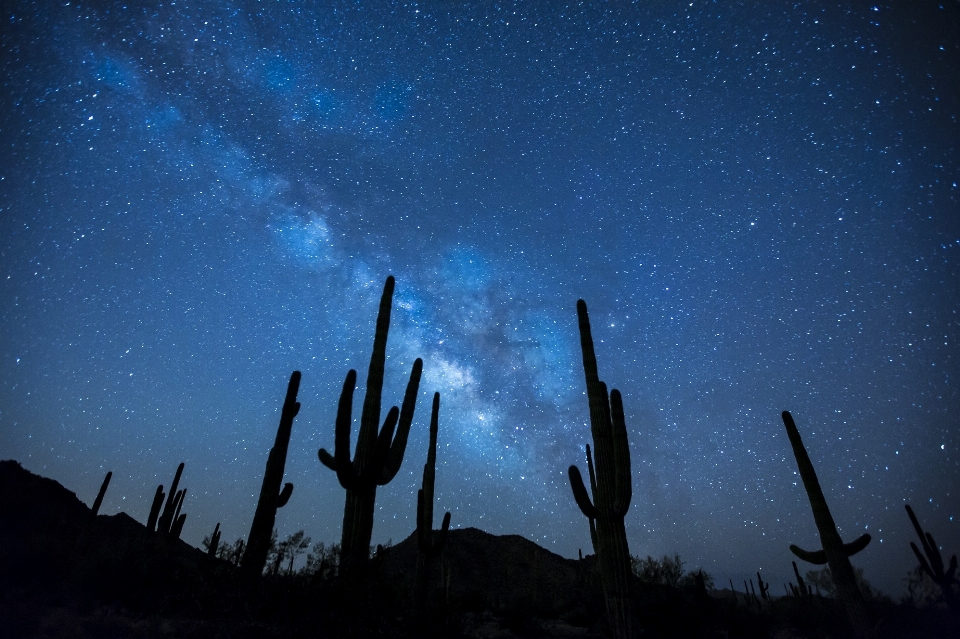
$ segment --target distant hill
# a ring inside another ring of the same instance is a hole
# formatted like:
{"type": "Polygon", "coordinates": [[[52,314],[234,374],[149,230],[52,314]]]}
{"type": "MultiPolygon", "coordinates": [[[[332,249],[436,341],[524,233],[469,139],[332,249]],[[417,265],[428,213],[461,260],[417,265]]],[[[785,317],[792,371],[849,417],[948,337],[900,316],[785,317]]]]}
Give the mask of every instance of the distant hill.
{"type": "MultiPolygon", "coordinates": [[[[456,607],[480,612],[487,610],[507,612],[520,611],[546,618],[561,616],[566,613],[587,616],[590,611],[598,615],[603,602],[597,597],[599,583],[593,555],[581,561],[563,558],[522,537],[515,535],[496,536],[475,528],[449,530],[442,558],[435,563],[432,580],[436,590],[433,597],[456,607]]],[[[401,585],[403,591],[412,592],[418,553],[416,535],[412,534],[406,540],[386,550],[379,566],[375,563],[381,579],[401,585]]]]}

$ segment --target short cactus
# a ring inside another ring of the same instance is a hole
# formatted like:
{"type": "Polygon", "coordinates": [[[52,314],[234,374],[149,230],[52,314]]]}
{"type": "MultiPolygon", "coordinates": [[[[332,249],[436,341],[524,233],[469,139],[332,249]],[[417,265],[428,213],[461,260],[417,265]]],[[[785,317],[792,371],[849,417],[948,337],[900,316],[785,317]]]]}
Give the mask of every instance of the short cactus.
{"type": "Polygon", "coordinates": [[[301,378],[300,371],[293,371],[289,381],[274,445],[269,451],[260,496],[254,516],[244,554],[240,565],[242,570],[249,575],[258,576],[262,574],[265,566],[276,519],[276,510],[286,505],[293,491],[293,483],[287,483],[281,488],[293,422],[300,409],[300,404],[297,399],[301,378]]]}

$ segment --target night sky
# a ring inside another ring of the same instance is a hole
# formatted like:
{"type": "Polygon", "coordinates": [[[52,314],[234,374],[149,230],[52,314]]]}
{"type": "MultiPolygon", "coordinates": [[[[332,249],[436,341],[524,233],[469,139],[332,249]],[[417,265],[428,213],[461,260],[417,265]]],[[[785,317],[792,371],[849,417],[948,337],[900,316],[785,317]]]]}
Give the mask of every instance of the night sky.
{"type": "Polygon", "coordinates": [[[452,525],[526,537],[568,558],[590,551],[589,528],[571,495],[566,468],[582,462],[590,434],[575,309],[578,297],[589,304],[601,378],[623,393],[633,464],[633,500],[625,522],[631,551],[642,556],[679,552],[689,568],[704,567],[723,586],[761,571],[777,593],[792,576],[790,544],[819,549],[819,539],[779,412],[792,411],[845,541],[869,531],[874,542],[853,559],[871,583],[898,597],[913,559],[907,502],[949,555],[960,551],[960,34],[960,5],[956,1],[879,4],[676,2],[321,2],[178,2],[144,11],[134,3],[4,2],[1,31],[0,196],[0,456],[60,482],[90,504],[107,469],[115,473],[102,510],[145,521],[157,484],[168,487],[178,462],[186,462],[185,540],[196,546],[221,521],[225,542],[247,536],[289,374],[304,373],[285,477],[296,489],[276,520],[281,537],[303,528],[314,541],[339,542],[345,491],[317,458],[318,447],[332,448],[336,404],[347,369],[356,368],[363,389],[379,295],[388,274],[397,277],[383,405],[399,404],[414,358],[424,358],[424,379],[404,464],[394,482],[379,490],[373,543],[398,542],[413,532],[433,392],[441,392],[436,511],[452,511],[452,525]]]}

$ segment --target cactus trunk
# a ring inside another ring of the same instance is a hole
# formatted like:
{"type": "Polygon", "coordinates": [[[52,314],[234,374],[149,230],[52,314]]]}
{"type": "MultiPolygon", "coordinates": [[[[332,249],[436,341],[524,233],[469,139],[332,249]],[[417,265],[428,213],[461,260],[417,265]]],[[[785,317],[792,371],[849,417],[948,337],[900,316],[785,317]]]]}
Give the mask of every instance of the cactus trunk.
{"type": "Polygon", "coordinates": [[[288,483],[281,489],[288,448],[294,419],[299,412],[300,404],[297,399],[301,378],[300,371],[294,371],[290,377],[274,445],[269,452],[259,499],[241,564],[241,568],[247,575],[258,576],[262,573],[265,565],[276,518],[277,509],[285,505],[293,489],[293,485],[288,483]]]}
{"type": "Polygon", "coordinates": [[[440,395],[435,392],[432,408],[427,459],[423,472],[422,487],[418,492],[417,511],[417,521],[418,557],[415,586],[415,615],[422,621],[427,605],[429,590],[429,581],[435,558],[439,556],[445,543],[451,515],[449,512],[445,513],[439,534],[435,535],[433,528],[433,503],[435,487],[436,465],[436,451],[440,395]]]}
{"type": "Polygon", "coordinates": [[[799,472],[810,503],[821,541],[822,549],[818,551],[807,551],[792,544],[789,549],[800,559],[816,564],[828,564],[832,579],[835,585],[838,599],[845,604],[854,633],[858,636],[865,636],[867,632],[867,622],[862,604],[863,596],[856,582],[856,578],[849,557],[864,549],[871,540],[870,534],[865,534],[852,542],[844,544],[840,536],[827,504],[812,463],[805,449],[792,416],[788,411],[783,411],[782,417],[797,463],[799,472]]]}
{"type": "Polygon", "coordinates": [[[624,520],[632,495],[632,483],[630,471],[630,456],[621,395],[615,388],[608,396],[606,385],[599,380],[596,359],[586,304],[580,299],[577,304],[579,329],[590,412],[591,430],[595,456],[595,471],[588,454],[588,465],[593,501],[588,493],[578,468],[570,465],[569,475],[574,497],[581,510],[595,526],[591,530],[599,565],[609,624],[615,639],[631,639],[637,636],[637,625],[632,609],[630,556],[626,536],[624,520]]]}

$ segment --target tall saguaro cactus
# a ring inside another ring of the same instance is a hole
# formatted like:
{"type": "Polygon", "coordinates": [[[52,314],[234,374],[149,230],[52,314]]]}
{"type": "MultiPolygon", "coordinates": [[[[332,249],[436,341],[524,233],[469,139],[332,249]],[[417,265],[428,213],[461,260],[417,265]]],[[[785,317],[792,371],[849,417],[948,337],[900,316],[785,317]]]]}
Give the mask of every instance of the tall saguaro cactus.
{"type": "Polygon", "coordinates": [[[422,488],[418,491],[417,502],[417,519],[418,559],[416,576],[415,607],[418,617],[424,612],[433,560],[442,552],[450,522],[451,514],[446,511],[438,536],[433,533],[433,506],[436,471],[436,449],[438,430],[440,394],[434,393],[429,434],[429,445],[426,464],[423,471],[422,488]]]}
{"type": "Polygon", "coordinates": [[[852,615],[856,613],[854,609],[862,598],[849,557],[861,551],[867,546],[871,539],[870,534],[864,534],[852,542],[844,544],[840,536],[828,507],[813,466],[803,444],[793,418],[788,411],[783,411],[782,416],[797,463],[800,475],[811,505],[815,522],[821,539],[822,549],[817,551],[808,551],[791,544],[789,549],[800,559],[817,565],[828,564],[835,585],[838,598],[846,604],[852,615]]]}
{"type": "Polygon", "coordinates": [[[615,388],[608,394],[606,385],[599,380],[597,364],[586,305],[582,299],[577,304],[578,319],[596,465],[589,467],[593,500],[588,493],[579,470],[574,464],[569,467],[569,477],[574,497],[583,514],[595,523],[595,548],[598,558],[609,623],[615,639],[628,639],[637,636],[636,620],[632,611],[630,591],[631,576],[630,559],[624,524],[624,518],[632,497],[632,485],[629,448],[621,395],[615,388]]]}
{"type": "Polygon", "coordinates": [[[271,537],[274,527],[277,509],[285,506],[293,492],[293,483],[287,483],[281,488],[293,422],[300,409],[300,404],[297,399],[301,378],[301,371],[294,371],[290,377],[274,445],[269,452],[259,499],[240,568],[249,575],[259,576],[263,571],[269,550],[271,537]]]}
{"type": "Polygon", "coordinates": [[[320,462],[337,473],[338,481],[346,490],[341,549],[340,573],[348,584],[357,585],[365,579],[368,564],[377,486],[389,484],[401,466],[413,417],[422,369],[422,359],[415,360],[401,408],[391,407],[381,429],[379,425],[387,340],[395,281],[392,275],[386,281],[379,306],[373,350],[368,371],[366,388],[355,455],[350,460],[350,439],[353,395],[357,376],[355,369],[347,373],[339,401],[335,431],[335,447],[333,456],[323,448],[318,451],[320,462]]]}

